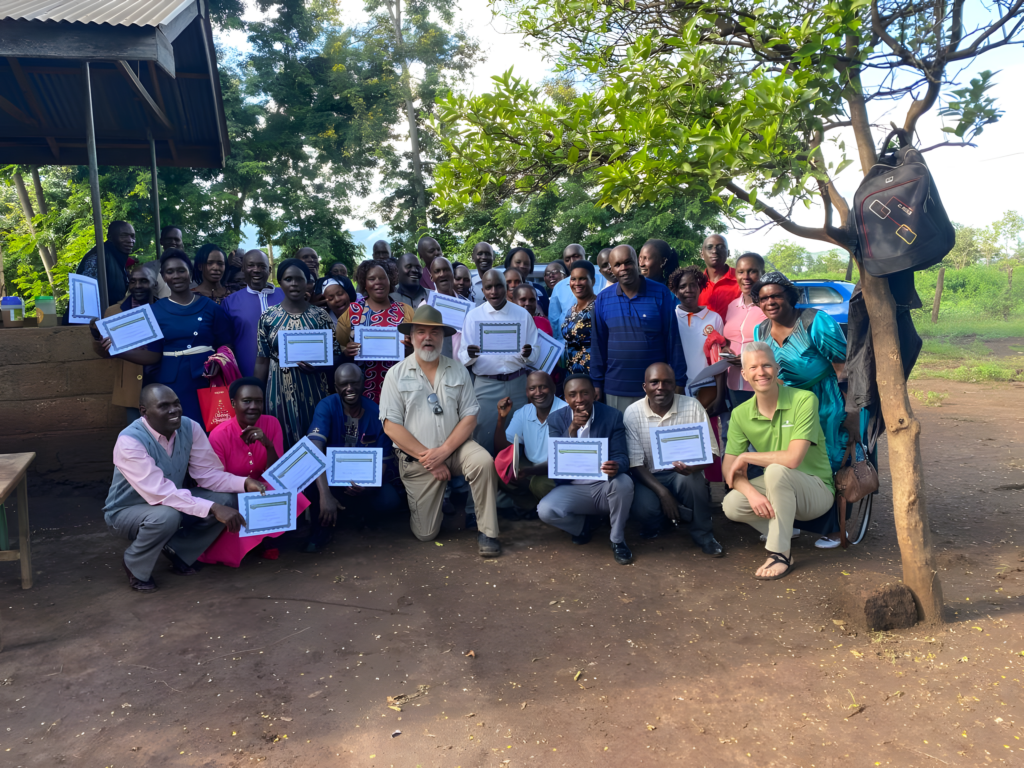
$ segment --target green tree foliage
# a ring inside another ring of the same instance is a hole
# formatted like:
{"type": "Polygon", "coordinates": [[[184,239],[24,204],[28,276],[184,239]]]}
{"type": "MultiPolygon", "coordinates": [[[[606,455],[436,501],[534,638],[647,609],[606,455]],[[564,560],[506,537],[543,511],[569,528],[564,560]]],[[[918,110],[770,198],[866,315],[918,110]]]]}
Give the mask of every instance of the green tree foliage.
{"type": "Polygon", "coordinates": [[[515,244],[533,245],[539,261],[546,262],[560,257],[565,247],[571,243],[580,243],[592,257],[604,247],[621,243],[631,244],[638,250],[647,239],[656,238],[665,240],[678,251],[682,260],[692,262],[699,261],[700,246],[705,236],[724,229],[716,206],[681,195],[633,207],[623,213],[599,204],[596,187],[579,178],[571,178],[551,185],[519,202],[508,200],[500,205],[473,205],[449,221],[448,226],[463,245],[455,251],[456,255],[467,258],[474,243],[484,240],[505,251],[515,244]]]}
{"type": "Polygon", "coordinates": [[[810,252],[804,247],[787,240],[774,243],[765,256],[766,266],[770,269],[780,271],[788,275],[797,275],[801,272],[806,272],[810,264],[810,252]]]}
{"type": "Polygon", "coordinates": [[[435,171],[436,188],[443,205],[453,211],[481,201],[531,193],[567,176],[593,173],[600,190],[600,203],[622,210],[686,190],[716,202],[729,215],[739,217],[754,209],[798,236],[849,246],[840,228],[849,207],[831,184],[831,177],[854,160],[837,141],[832,163],[821,152],[838,129],[852,127],[862,168],[876,159],[870,115],[910,92],[916,96],[902,127],[912,133],[920,116],[946,96],[943,111],[954,134],[970,141],[999,116],[987,94],[993,75],[984,72],[970,88],[953,90],[960,64],[1018,39],[1020,2],[979,11],[966,32],[963,3],[925,4],[904,0],[841,0],[788,4],[754,0],[672,3],[607,3],[602,0],[507,0],[498,5],[518,30],[552,57],[561,73],[587,85],[571,101],[554,98],[509,71],[496,79],[491,93],[472,97],[453,95],[439,106],[436,126],[453,158],[435,171]],[[794,205],[821,201],[825,218],[820,227],[800,226],[791,219],[794,205]],[[785,201],[779,208],[766,203],[768,198],[785,201]]]}
{"type": "MultiPolygon", "coordinates": [[[[363,44],[374,49],[391,64],[398,78],[396,114],[392,123],[404,123],[405,133],[398,133],[394,138],[409,139],[409,151],[398,151],[393,143],[379,146],[381,183],[386,193],[376,210],[391,227],[395,250],[414,251],[416,239],[427,230],[429,220],[431,233],[443,240],[451,237],[445,228],[445,216],[434,204],[430,189],[435,163],[444,156],[440,143],[424,126],[433,115],[437,101],[451,93],[481,58],[478,43],[462,29],[454,26],[455,5],[439,0],[367,0],[365,8],[372,18],[359,34],[363,44]]],[[[367,221],[368,228],[376,228],[376,221],[367,221]]]]}

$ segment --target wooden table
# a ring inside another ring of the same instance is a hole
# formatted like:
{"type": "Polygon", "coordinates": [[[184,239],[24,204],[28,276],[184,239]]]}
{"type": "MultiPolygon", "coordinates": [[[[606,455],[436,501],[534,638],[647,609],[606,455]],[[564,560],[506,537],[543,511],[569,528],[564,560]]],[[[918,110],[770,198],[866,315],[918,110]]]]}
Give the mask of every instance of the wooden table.
{"type": "Polygon", "coordinates": [[[4,503],[13,490],[17,488],[18,527],[19,531],[19,550],[0,550],[0,562],[21,560],[22,589],[32,588],[33,577],[31,563],[30,532],[27,486],[27,470],[36,457],[34,452],[28,453],[0,454],[0,504],[4,503]]]}

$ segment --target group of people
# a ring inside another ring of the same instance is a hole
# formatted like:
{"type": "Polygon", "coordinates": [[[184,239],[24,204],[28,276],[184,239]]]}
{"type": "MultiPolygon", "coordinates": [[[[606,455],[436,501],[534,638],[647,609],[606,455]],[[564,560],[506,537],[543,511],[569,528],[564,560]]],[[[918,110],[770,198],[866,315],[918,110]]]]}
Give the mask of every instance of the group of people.
{"type": "MultiPolygon", "coordinates": [[[[757,528],[770,553],[756,578],[779,579],[793,567],[789,541],[801,528],[822,533],[817,546],[837,547],[833,476],[850,442],[861,439],[860,415],[847,410],[840,384],[846,352],[844,333],[826,313],[800,308],[800,289],[778,272],[766,273],[763,257],[745,252],[731,265],[726,237],[713,234],[702,243],[703,267],[678,267],[678,255],[664,240],[649,240],[638,252],[626,244],[603,249],[592,264],[581,245],[571,245],[535,279],[536,259],[532,249],[517,245],[496,268],[494,248],[484,241],[471,248],[475,272],[446,258],[435,238],[421,237],[416,252],[393,258],[388,243],[379,240],[350,282],[345,264],[332,264],[321,274],[317,252],[305,247],[277,265],[272,286],[270,260],[261,250],[247,251],[238,262],[239,290],[223,283],[234,254],[207,244],[192,259],[181,248],[180,231],[160,256],[158,277],[149,266],[107,261],[123,268],[110,314],[150,303],[164,339],[119,355],[114,400],[129,409],[129,423],[114,448],[115,475],[104,513],[112,531],[132,541],[123,561],[132,589],[154,590],[152,574],[162,551],[177,573],[193,573],[197,560],[237,565],[251,548],[273,558],[274,542],[236,535],[243,522],[229,494],[270,488],[262,473],[304,436],[325,453],[330,446],[383,448],[384,482],[373,488],[331,486],[322,474],[300,496],[300,510],[310,507],[308,552],[324,548],[340,516],[374,518],[407,508],[412,532],[422,542],[434,539],[445,524],[477,528],[480,556],[500,556],[499,514],[539,519],[564,531],[579,545],[588,543],[602,518],[609,518],[611,555],[622,565],[633,561],[625,536],[630,518],[648,540],[682,524],[704,554],[718,558],[724,552],[714,533],[709,482],[724,480],[731,489],[723,504],[727,516],[757,528]],[[603,480],[549,478],[548,445],[549,439],[608,438],[603,480]],[[660,465],[652,454],[651,428],[700,423],[711,435],[713,463],[660,465]],[[281,367],[277,347],[281,330],[331,330],[334,365],[281,367]],[[359,361],[358,327],[396,327],[406,348],[403,361],[359,361]],[[211,382],[228,386],[234,417],[206,431],[200,400],[211,382]],[[496,322],[518,329],[518,350],[485,354],[479,344],[481,324],[496,322]],[[470,300],[461,328],[449,326],[429,300],[430,292],[470,300]],[[552,374],[538,369],[540,334],[565,343],[564,355],[552,374]]],[[[111,250],[126,256],[126,226],[116,221],[107,234],[111,250]]],[[[110,342],[93,326],[96,351],[109,356],[110,342]]]]}

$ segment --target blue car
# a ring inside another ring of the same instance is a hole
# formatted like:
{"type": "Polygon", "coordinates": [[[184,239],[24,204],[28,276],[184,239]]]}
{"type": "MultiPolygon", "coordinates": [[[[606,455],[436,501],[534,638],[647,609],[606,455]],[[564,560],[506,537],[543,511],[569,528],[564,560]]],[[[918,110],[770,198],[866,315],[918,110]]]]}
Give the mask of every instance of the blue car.
{"type": "Polygon", "coordinates": [[[849,303],[855,287],[853,283],[842,281],[808,279],[792,281],[801,292],[801,298],[797,305],[797,309],[814,308],[827,313],[841,326],[843,333],[847,334],[849,307],[849,303]]]}

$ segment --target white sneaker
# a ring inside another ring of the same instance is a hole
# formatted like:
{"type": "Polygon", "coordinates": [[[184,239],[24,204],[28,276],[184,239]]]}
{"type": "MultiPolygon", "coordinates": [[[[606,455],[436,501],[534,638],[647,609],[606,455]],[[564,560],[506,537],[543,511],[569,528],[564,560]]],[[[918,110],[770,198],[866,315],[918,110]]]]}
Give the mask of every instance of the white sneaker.
{"type": "Polygon", "coordinates": [[[832,549],[840,547],[840,540],[834,540],[828,537],[820,537],[815,543],[815,548],[826,549],[832,549]]]}
{"type": "MultiPolygon", "coordinates": [[[[801,535],[802,531],[799,529],[794,528],[792,534],[791,538],[794,539],[801,535]]],[[[762,542],[767,542],[767,534],[763,534],[758,538],[762,542]]]]}

